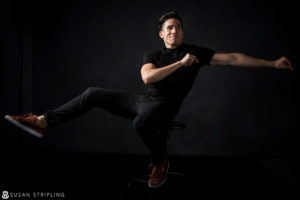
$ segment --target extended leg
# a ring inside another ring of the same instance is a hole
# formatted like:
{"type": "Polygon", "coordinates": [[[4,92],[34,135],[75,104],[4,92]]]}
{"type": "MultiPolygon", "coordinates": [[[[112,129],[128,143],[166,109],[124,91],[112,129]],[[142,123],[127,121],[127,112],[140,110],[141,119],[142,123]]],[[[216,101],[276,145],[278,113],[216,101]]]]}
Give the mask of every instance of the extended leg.
{"type": "Polygon", "coordinates": [[[65,104],[53,110],[46,111],[44,115],[47,122],[49,126],[53,126],[75,118],[79,116],[93,108],[97,107],[107,111],[113,114],[121,116],[132,119],[136,114],[136,108],[135,95],[130,94],[126,92],[114,90],[106,89],[102,88],[90,87],[77,97],[73,99],[65,104]]]}
{"type": "Polygon", "coordinates": [[[98,107],[111,113],[128,118],[132,119],[136,116],[137,110],[136,103],[139,97],[138,95],[130,94],[126,92],[114,90],[105,89],[101,88],[90,87],[77,97],[73,99],[65,104],[53,110],[50,110],[39,116],[31,114],[13,116],[11,115],[6,115],[5,118],[12,123],[27,132],[39,137],[43,137],[44,134],[47,127],[55,126],[56,125],[75,118],[81,115],[94,107],[98,107]]]}

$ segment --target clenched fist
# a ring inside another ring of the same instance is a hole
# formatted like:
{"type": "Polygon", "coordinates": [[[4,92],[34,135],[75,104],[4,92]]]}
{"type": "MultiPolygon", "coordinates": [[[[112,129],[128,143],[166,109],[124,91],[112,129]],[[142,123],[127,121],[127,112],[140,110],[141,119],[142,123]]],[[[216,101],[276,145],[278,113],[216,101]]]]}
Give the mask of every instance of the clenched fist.
{"type": "Polygon", "coordinates": [[[274,64],[275,68],[280,69],[289,69],[294,70],[294,69],[291,65],[290,61],[285,57],[284,56],[274,61],[274,64]]]}
{"type": "Polygon", "coordinates": [[[196,56],[192,55],[189,53],[187,53],[180,61],[182,65],[188,67],[186,66],[190,66],[194,63],[199,63],[198,58],[197,60],[196,56]]]}

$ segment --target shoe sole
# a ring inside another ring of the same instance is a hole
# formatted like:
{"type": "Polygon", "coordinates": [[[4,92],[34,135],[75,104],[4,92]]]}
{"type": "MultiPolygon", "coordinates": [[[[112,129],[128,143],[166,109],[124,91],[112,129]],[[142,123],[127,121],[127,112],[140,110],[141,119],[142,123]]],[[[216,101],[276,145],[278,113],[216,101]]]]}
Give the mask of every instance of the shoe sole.
{"type": "Polygon", "coordinates": [[[151,185],[148,180],[148,187],[154,189],[156,189],[160,187],[164,184],[166,183],[167,177],[168,172],[170,164],[169,165],[169,161],[168,160],[168,165],[166,175],[165,177],[161,183],[156,185],[151,185]]]}
{"type": "Polygon", "coordinates": [[[42,138],[43,136],[42,134],[26,126],[15,120],[11,118],[7,115],[5,117],[6,121],[7,120],[14,125],[31,134],[37,137],[42,138]]]}

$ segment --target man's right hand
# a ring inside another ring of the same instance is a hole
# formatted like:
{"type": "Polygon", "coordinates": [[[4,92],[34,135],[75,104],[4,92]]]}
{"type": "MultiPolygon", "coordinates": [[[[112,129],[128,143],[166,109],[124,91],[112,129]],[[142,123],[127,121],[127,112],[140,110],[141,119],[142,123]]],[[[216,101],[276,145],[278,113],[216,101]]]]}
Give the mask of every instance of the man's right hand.
{"type": "Polygon", "coordinates": [[[199,63],[198,58],[197,60],[196,56],[192,55],[189,53],[187,53],[180,61],[181,64],[183,64],[181,65],[186,67],[190,66],[194,63],[199,63]]]}
{"type": "Polygon", "coordinates": [[[181,60],[169,65],[162,67],[157,68],[153,63],[148,63],[143,65],[141,71],[142,80],[143,80],[145,84],[150,84],[158,82],[164,79],[178,69],[184,66],[186,67],[190,66],[194,63],[199,63],[198,59],[193,55],[192,55],[189,53],[187,53],[181,60]]]}

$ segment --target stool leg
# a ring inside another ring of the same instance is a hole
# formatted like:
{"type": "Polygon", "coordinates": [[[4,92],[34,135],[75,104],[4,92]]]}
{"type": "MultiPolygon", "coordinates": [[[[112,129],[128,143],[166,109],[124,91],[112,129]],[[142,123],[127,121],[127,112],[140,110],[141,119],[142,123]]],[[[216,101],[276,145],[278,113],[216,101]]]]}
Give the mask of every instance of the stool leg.
{"type": "Polygon", "coordinates": [[[164,134],[165,135],[167,139],[171,137],[170,136],[168,130],[164,129],[160,129],[158,130],[160,134],[164,134]]]}

